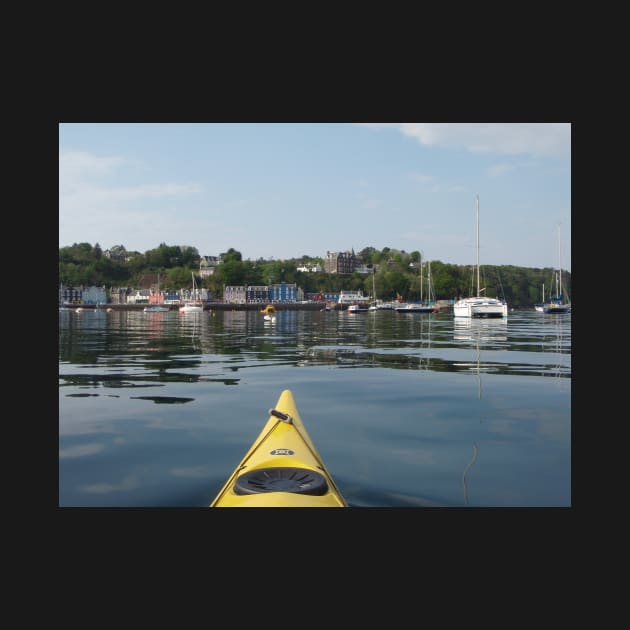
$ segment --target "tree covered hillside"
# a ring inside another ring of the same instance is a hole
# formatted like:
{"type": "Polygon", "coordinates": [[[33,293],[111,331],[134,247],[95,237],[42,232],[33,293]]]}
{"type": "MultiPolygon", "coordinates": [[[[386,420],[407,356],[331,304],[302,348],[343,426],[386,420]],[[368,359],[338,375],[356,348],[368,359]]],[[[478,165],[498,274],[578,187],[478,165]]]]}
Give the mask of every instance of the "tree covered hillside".
{"type": "MultiPolygon", "coordinates": [[[[323,258],[304,256],[298,259],[280,260],[243,260],[241,253],[233,248],[219,255],[222,261],[211,276],[200,278],[200,254],[195,247],[160,244],[157,248],[140,253],[127,251],[122,244],[113,247],[105,254],[99,244],[77,243],[71,246],[59,248],[59,283],[68,286],[140,287],[143,275],[160,273],[160,289],[174,289],[191,288],[191,273],[195,273],[198,285],[208,289],[217,300],[223,296],[223,286],[254,285],[269,285],[281,282],[294,283],[306,293],[335,292],[342,290],[361,290],[368,295],[372,295],[374,286],[376,298],[392,301],[398,295],[409,301],[419,300],[421,286],[420,269],[421,255],[419,251],[408,253],[403,250],[385,248],[378,250],[369,246],[356,254],[374,273],[341,275],[323,272],[303,272],[296,269],[306,263],[318,263],[323,266],[323,258]]],[[[481,265],[481,286],[489,297],[505,298],[511,308],[525,308],[542,301],[542,288],[544,284],[546,298],[550,295],[555,270],[548,268],[528,268],[505,265],[498,266],[481,265]]],[[[473,266],[453,265],[432,259],[430,263],[432,292],[436,300],[448,300],[477,293],[473,266]]],[[[571,274],[563,269],[562,280],[566,299],[571,297],[571,274]]],[[[427,265],[423,264],[423,287],[426,295],[427,281],[427,265]]]]}

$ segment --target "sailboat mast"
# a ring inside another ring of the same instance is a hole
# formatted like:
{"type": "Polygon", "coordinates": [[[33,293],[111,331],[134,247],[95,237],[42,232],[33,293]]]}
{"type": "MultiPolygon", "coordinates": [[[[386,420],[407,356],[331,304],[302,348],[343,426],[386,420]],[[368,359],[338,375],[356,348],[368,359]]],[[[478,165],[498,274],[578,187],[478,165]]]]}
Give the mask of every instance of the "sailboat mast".
{"type": "Polygon", "coordinates": [[[560,225],[558,225],[558,274],[559,279],[558,292],[558,297],[562,296],[562,275],[561,266],[560,243],[560,225]]]}
{"type": "Polygon", "coordinates": [[[477,279],[477,291],[476,295],[479,296],[480,294],[480,281],[479,258],[479,196],[477,193],[476,204],[476,257],[477,279]]]}
{"type": "Polygon", "coordinates": [[[375,282],[375,270],[374,265],[372,269],[373,281],[373,301],[375,305],[376,303],[375,282]]]}
{"type": "Polygon", "coordinates": [[[422,255],[420,255],[420,302],[424,304],[423,295],[423,264],[422,255]]]}

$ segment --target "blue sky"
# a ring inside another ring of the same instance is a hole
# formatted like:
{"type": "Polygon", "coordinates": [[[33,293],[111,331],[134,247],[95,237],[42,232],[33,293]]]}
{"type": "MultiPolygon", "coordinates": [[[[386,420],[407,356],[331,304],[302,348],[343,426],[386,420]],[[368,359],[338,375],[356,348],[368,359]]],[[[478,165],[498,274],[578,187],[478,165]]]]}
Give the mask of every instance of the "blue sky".
{"type": "Polygon", "coordinates": [[[85,242],[108,248],[117,245],[142,252],[164,244],[195,246],[201,255],[217,255],[233,247],[249,260],[298,258],[304,255],[322,257],[330,252],[386,247],[422,253],[424,259],[462,265],[475,264],[476,194],[480,201],[480,264],[555,267],[571,270],[571,123],[376,123],[60,123],[59,128],[59,247],[85,242]]]}

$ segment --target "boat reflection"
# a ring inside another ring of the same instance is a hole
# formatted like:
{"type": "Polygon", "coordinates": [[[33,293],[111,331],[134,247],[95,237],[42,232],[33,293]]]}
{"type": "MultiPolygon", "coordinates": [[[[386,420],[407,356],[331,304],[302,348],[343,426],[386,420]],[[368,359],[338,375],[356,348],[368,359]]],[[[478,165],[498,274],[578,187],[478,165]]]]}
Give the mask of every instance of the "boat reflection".
{"type": "MultiPolygon", "coordinates": [[[[459,364],[460,367],[464,367],[475,373],[477,381],[477,400],[482,401],[482,371],[487,371],[493,369],[489,363],[485,363],[482,370],[481,349],[492,349],[507,341],[507,318],[454,318],[453,339],[459,342],[470,342],[470,346],[475,352],[474,361],[459,364]]],[[[468,486],[468,474],[471,468],[477,461],[479,450],[477,443],[473,442],[472,446],[473,452],[471,461],[465,467],[462,477],[462,485],[465,505],[469,505],[468,486]]]]}
{"type": "Polygon", "coordinates": [[[507,341],[507,330],[508,322],[506,318],[455,318],[453,323],[454,327],[453,339],[460,341],[472,341],[476,343],[507,341]]]}

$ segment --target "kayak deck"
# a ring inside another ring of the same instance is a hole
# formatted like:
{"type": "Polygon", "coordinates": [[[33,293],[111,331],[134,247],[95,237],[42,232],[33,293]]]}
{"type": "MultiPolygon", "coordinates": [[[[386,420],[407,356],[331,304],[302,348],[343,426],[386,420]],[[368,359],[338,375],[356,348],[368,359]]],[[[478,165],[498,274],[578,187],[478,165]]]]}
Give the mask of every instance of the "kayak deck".
{"type": "Polygon", "coordinates": [[[336,486],[300,417],[292,392],[287,389],[282,392],[274,409],[270,410],[268,419],[261,432],[209,507],[347,507],[347,503],[336,486]]]}

